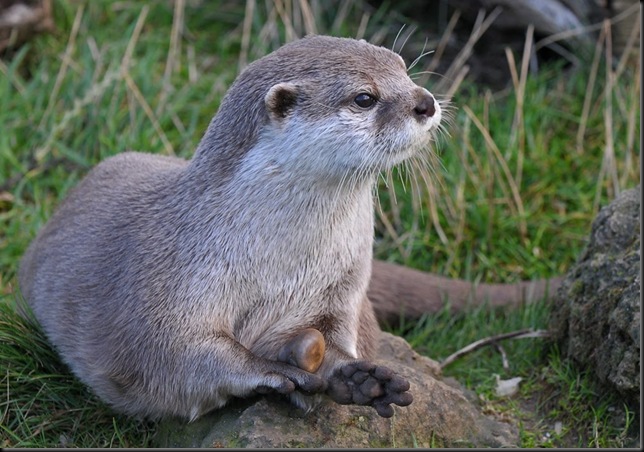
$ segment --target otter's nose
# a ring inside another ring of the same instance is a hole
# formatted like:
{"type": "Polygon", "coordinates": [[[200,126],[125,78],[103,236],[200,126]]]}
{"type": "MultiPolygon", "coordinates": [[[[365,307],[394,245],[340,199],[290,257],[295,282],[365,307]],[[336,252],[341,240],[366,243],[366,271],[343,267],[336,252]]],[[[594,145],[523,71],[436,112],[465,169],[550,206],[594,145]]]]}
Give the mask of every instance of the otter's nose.
{"type": "Polygon", "coordinates": [[[414,113],[418,120],[423,120],[432,117],[436,112],[435,100],[433,96],[429,93],[424,90],[418,95],[416,106],[414,108],[414,113]]]}

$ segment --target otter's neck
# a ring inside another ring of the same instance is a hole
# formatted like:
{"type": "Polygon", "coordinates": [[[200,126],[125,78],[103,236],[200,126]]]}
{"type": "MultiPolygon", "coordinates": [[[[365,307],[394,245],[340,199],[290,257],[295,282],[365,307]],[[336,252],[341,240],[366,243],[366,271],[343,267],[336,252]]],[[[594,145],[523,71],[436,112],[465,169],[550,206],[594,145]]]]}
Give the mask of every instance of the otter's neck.
{"type": "MultiPolygon", "coordinates": [[[[248,231],[250,240],[273,241],[299,247],[333,246],[338,241],[347,242],[356,232],[368,238],[373,236],[373,215],[372,180],[330,182],[326,180],[311,178],[292,173],[288,168],[283,168],[270,161],[246,158],[222,193],[222,213],[228,224],[234,224],[234,231],[248,231]]],[[[351,248],[351,243],[341,245],[351,248]]]]}
{"type": "Polygon", "coordinates": [[[266,114],[261,105],[251,106],[254,108],[242,108],[238,106],[244,104],[243,99],[238,99],[240,91],[231,89],[224,98],[217,114],[213,117],[192,158],[187,169],[189,178],[194,181],[195,188],[212,191],[224,186],[230,181],[248,152],[256,145],[259,131],[266,120],[266,114]]]}
{"type": "Polygon", "coordinates": [[[198,223],[188,226],[200,240],[196,247],[200,255],[214,255],[216,260],[224,260],[237,268],[246,267],[249,272],[268,266],[281,266],[280,273],[291,273],[314,262],[316,266],[346,268],[358,261],[370,261],[373,237],[373,207],[372,188],[375,181],[371,178],[347,178],[339,183],[293,174],[293,170],[276,165],[272,159],[258,157],[254,149],[248,152],[230,167],[230,172],[221,180],[219,174],[201,174],[196,181],[189,165],[185,174],[186,180],[193,189],[199,184],[200,188],[189,197],[192,201],[186,208],[186,222],[198,219],[198,223]]]}

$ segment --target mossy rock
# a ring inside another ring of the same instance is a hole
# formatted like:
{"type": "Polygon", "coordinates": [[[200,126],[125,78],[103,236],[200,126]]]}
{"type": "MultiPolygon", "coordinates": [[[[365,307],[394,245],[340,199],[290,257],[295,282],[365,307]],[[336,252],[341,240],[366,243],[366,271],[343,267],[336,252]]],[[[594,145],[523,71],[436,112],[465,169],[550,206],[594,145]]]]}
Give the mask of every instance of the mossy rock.
{"type": "Polygon", "coordinates": [[[628,405],[639,406],[640,396],[640,186],[623,192],[611,203],[602,209],[593,223],[589,243],[577,262],[567,275],[554,300],[551,327],[564,355],[583,369],[591,370],[601,384],[622,397],[628,405]]]}

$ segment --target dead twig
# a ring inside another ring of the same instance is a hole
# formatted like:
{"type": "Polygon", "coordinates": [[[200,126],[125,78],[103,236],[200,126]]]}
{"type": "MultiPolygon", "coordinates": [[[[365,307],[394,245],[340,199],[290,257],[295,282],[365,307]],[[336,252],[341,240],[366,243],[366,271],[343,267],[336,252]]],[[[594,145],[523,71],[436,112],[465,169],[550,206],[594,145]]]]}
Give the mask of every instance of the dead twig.
{"type": "Polygon", "coordinates": [[[487,345],[497,345],[497,342],[508,339],[517,339],[541,337],[547,337],[550,331],[543,330],[524,329],[516,331],[497,335],[481,339],[466,346],[444,359],[440,364],[441,369],[443,369],[448,365],[467,354],[479,349],[487,345]]]}

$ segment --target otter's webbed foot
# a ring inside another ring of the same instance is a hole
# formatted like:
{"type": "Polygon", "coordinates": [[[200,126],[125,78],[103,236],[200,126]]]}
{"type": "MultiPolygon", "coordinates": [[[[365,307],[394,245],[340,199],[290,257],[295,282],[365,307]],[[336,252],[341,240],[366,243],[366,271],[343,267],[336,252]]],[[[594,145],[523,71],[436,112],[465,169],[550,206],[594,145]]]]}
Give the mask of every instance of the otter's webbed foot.
{"type": "Polygon", "coordinates": [[[395,414],[392,405],[406,406],[412,403],[413,397],[408,391],[410,387],[409,382],[386,367],[377,365],[368,361],[354,361],[345,364],[338,368],[329,379],[327,393],[336,403],[345,404],[370,405],[375,408],[380,416],[388,418],[395,414]]]}

